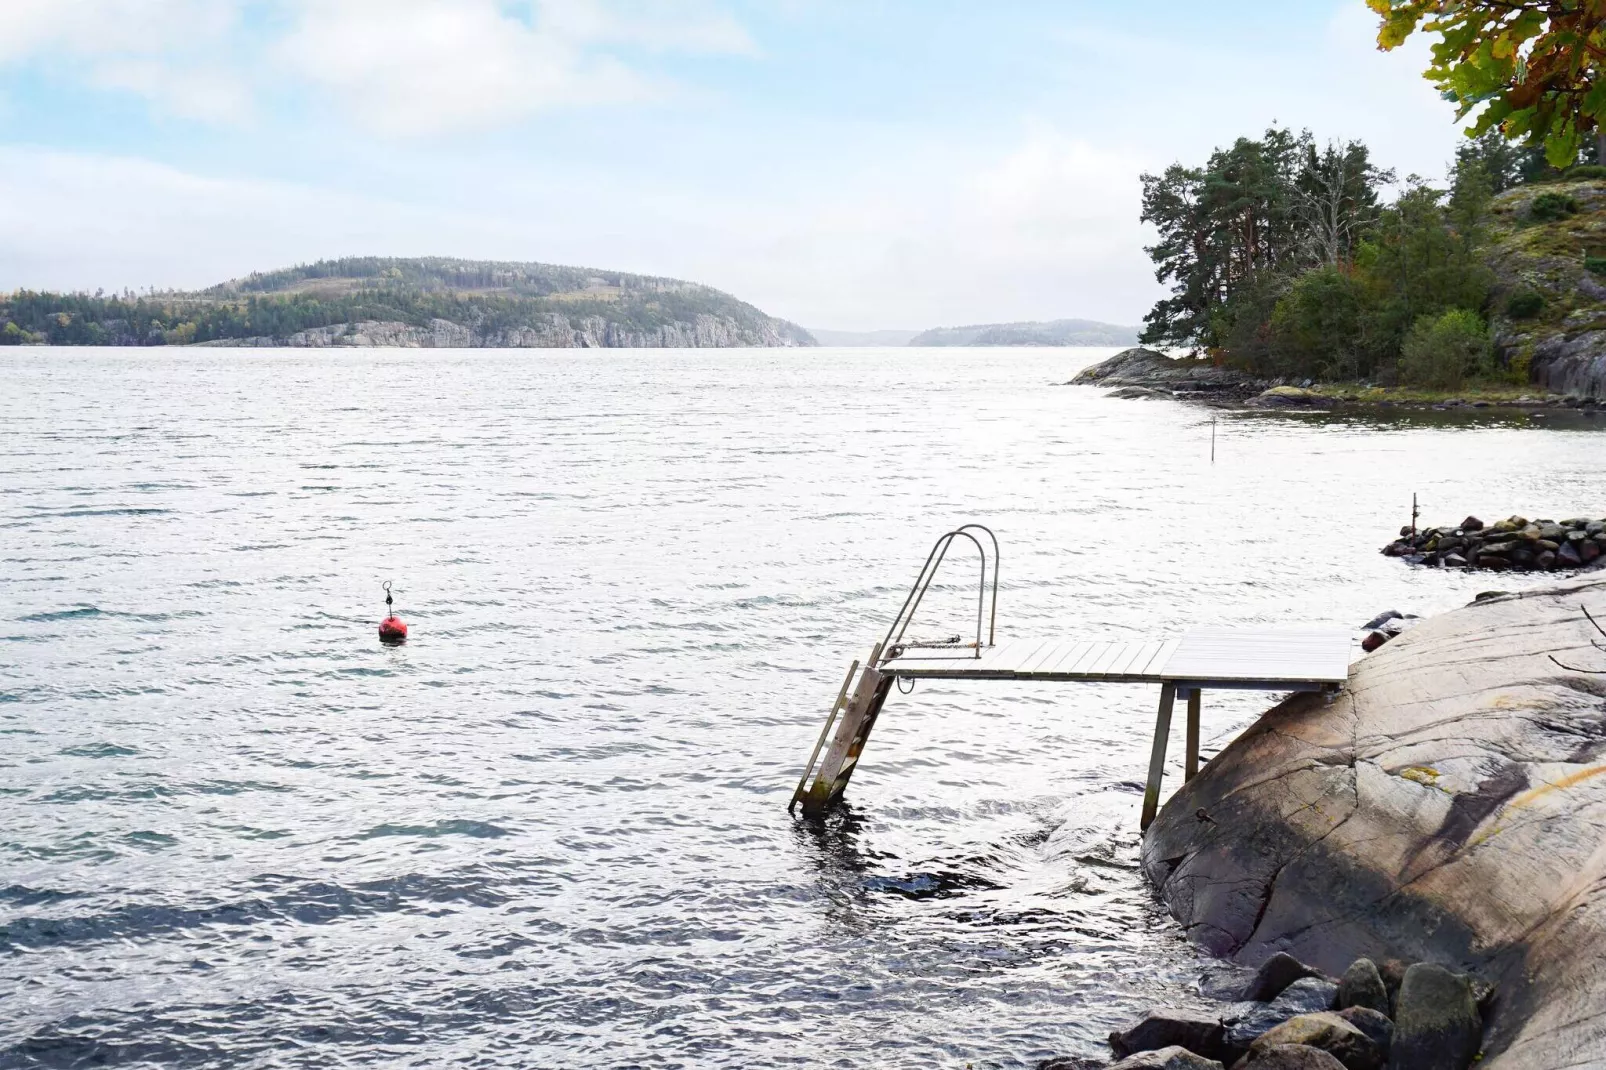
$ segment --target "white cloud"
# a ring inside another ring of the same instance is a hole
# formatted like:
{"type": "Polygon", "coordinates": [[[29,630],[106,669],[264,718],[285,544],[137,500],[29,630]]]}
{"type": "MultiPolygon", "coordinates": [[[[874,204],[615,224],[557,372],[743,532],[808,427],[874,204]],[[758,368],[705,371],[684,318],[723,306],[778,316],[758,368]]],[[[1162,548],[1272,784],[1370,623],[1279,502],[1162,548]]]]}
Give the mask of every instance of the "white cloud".
{"type": "Polygon", "coordinates": [[[232,3],[209,3],[204,0],[7,0],[0,22],[0,65],[37,59],[62,77],[81,80],[94,87],[135,92],[173,114],[219,122],[241,118],[248,110],[249,92],[240,75],[220,65],[215,58],[237,27],[238,11],[232,3]]]}
{"type": "Polygon", "coordinates": [[[549,108],[636,100],[670,91],[632,68],[615,51],[754,54],[755,46],[738,22],[703,0],[534,0],[511,6],[502,0],[268,0],[259,10],[271,14],[247,28],[243,0],[8,0],[0,40],[0,64],[37,61],[63,78],[78,78],[96,87],[136,92],[165,112],[216,122],[236,120],[249,113],[253,97],[303,87],[380,134],[405,135],[496,124],[549,108]]]}
{"type": "Polygon", "coordinates": [[[645,84],[615,60],[587,57],[573,39],[547,32],[508,15],[492,0],[326,0],[306,6],[295,30],[275,49],[278,59],[308,83],[319,86],[366,125],[387,134],[429,133],[464,125],[485,125],[555,105],[617,102],[647,95],[645,84]]]}

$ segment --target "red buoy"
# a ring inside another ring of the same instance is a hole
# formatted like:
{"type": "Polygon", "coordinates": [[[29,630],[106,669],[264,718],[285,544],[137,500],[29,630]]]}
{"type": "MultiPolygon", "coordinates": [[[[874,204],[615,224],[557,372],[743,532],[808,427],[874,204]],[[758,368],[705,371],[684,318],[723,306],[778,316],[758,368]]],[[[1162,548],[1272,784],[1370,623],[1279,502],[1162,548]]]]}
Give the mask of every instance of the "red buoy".
{"type": "Polygon", "coordinates": [[[408,630],[407,625],[392,612],[393,601],[391,593],[391,583],[387,580],[383,585],[386,595],[387,616],[379,623],[378,632],[381,642],[388,644],[399,644],[406,641],[408,630]]]}

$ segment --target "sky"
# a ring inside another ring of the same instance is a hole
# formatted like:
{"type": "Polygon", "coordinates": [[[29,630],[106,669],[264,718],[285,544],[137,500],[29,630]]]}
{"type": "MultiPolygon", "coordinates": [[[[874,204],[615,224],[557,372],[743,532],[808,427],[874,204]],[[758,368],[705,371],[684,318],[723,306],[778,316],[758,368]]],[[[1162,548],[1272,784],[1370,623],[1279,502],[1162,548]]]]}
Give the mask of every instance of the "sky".
{"type": "Polygon", "coordinates": [[[1364,139],[1381,165],[1440,179],[1461,135],[1451,110],[1422,78],[1425,42],[1379,54],[1364,0],[1149,0],[524,0],[0,0],[0,289],[197,288],[259,270],[345,255],[440,255],[571,264],[690,279],[729,291],[771,313],[816,328],[868,330],[1075,317],[1136,324],[1159,295],[1140,222],[1140,176],[1281,123],[1325,139],[1364,139]]]}

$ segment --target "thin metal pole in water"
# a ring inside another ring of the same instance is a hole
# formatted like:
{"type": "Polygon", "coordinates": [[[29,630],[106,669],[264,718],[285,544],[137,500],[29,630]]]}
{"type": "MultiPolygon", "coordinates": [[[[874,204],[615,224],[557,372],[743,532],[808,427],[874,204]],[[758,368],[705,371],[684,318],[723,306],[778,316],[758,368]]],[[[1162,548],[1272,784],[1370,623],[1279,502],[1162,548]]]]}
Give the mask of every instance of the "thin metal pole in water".
{"type": "Polygon", "coordinates": [[[1211,449],[1210,458],[1212,465],[1215,461],[1216,429],[1217,418],[1212,415],[1211,428],[1211,449]]]}
{"type": "Polygon", "coordinates": [[[1419,514],[1417,494],[1413,492],[1413,503],[1411,521],[1411,531],[1414,536],[1417,532],[1417,523],[1419,514]]]}

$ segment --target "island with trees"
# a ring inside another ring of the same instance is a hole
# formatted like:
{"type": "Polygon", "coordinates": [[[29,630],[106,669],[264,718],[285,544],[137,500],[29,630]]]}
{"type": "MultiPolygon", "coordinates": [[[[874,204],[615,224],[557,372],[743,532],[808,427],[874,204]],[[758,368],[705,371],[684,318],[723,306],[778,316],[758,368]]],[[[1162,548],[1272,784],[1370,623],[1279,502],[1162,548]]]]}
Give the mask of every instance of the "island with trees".
{"type": "Polygon", "coordinates": [[[0,344],[101,345],[167,345],[485,347],[684,347],[807,346],[816,344],[807,331],[713,288],[673,279],[543,264],[432,258],[361,257],[326,261],[246,277],[199,291],[118,295],[21,292],[0,295],[0,344]]]}
{"type": "Polygon", "coordinates": [[[1194,167],[1179,163],[1144,178],[1143,218],[1159,235],[1148,251],[1170,293],[1147,315],[1141,342],[1162,349],[1187,351],[1202,363],[1237,374],[1240,385],[1314,387],[1323,398],[1479,396],[1510,398],[1535,390],[1606,398],[1606,174],[1593,141],[1559,169],[1540,147],[1517,146],[1496,130],[1463,143],[1444,187],[1382,168],[1361,141],[1320,143],[1311,135],[1273,127],[1258,138],[1241,138],[1194,167]]]}

